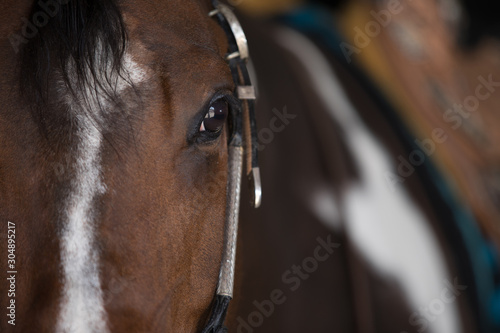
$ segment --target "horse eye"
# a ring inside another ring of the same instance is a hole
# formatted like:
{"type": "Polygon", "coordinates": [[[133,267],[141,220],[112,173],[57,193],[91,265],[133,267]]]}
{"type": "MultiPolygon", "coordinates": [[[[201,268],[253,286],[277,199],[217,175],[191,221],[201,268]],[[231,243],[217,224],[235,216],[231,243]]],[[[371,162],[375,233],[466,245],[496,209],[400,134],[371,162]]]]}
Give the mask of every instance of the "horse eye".
{"type": "Polygon", "coordinates": [[[227,118],[228,114],[228,102],[222,99],[219,99],[211,104],[207,113],[200,127],[199,132],[209,132],[216,133],[222,130],[227,118]]]}

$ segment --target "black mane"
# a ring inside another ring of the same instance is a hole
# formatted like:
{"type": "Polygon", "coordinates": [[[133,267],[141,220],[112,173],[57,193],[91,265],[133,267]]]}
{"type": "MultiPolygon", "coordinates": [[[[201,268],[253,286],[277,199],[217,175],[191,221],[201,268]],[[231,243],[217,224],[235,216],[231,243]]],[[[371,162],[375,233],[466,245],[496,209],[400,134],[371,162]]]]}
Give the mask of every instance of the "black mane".
{"type": "MultiPolygon", "coordinates": [[[[30,104],[32,115],[43,126],[46,120],[46,114],[50,91],[54,91],[54,85],[51,80],[55,77],[61,78],[70,94],[77,98],[81,90],[89,87],[96,93],[104,93],[113,99],[115,86],[111,77],[121,76],[121,67],[127,39],[127,35],[122,16],[118,6],[115,0],[69,0],[67,4],[59,5],[58,11],[54,10],[45,25],[39,28],[35,36],[27,40],[21,49],[20,66],[20,85],[23,98],[30,104]]],[[[39,6],[39,1],[35,0],[29,18],[32,23],[37,13],[46,11],[39,6]]]]}

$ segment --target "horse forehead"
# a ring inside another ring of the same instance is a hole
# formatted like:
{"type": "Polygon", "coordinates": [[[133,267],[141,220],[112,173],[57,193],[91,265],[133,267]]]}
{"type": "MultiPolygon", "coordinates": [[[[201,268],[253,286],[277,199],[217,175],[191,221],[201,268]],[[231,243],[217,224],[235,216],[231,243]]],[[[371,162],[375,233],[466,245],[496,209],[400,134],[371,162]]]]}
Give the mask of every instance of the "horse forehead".
{"type": "Polygon", "coordinates": [[[207,15],[211,8],[203,2],[186,0],[180,1],[173,1],[142,2],[132,1],[126,1],[124,6],[123,15],[131,41],[140,43],[146,48],[155,53],[162,53],[166,57],[177,52],[190,53],[197,50],[215,54],[219,54],[227,49],[227,40],[224,32],[213,19],[207,15]]]}
{"type": "MultiPolygon", "coordinates": [[[[165,79],[177,87],[189,85],[191,89],[184,92],[192,92],[192,88],[207,90],[207,86],[231,86],[232,78],[224,57],[228,47],[228,40],[226,34],[215,19],[211,18],[208,14],[212,8],[207,4],[203,5],[194,1],[184,1],[179,5],[175,5],[175,1],[163,1],[153,5],[149,2],[143,6],[133,1],[133,6],[123,5],[123,15],[129,36],[129,51],[132,59],[143,67],[148,69],[147,73],[150,79],[165,79]],[[200,84],[193,86],[193,81],[200,84]]],[[[182,89],[177,89],[176,94],[183,95],[182,89]]]]}

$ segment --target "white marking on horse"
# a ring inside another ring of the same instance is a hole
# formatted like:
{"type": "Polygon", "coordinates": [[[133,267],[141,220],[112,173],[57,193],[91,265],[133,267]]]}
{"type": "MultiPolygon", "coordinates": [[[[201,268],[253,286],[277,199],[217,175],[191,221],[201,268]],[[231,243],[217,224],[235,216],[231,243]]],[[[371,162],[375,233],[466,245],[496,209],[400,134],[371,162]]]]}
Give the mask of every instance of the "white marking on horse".
{"type": "Polygon", "coordinates": [[[80,140],[77,150],[76,174],[72,184],[72,190],[67,200],[66,207],[66,224],[63,230],[61,249],[61,255],[64,277],[63,302],[57,328],[57,332],[72,333],[87,333],[108,332],[106,324],[106,316],[103,303],[103,298],[99,276],[99,259],[95,241],[95,230],[96,224],[93,203],[96,198],[105,192],[105,185],[101,182],[100,169],[100,152],[102,137],[97,128],[86,117],[79,117],[78,121],[79,129],[78,136],[80,140]]]}
{"type": "MultiPolygon", "coordinates": [[[[302,35],[290,29],[282,28],[277,33],[276,40],[297,57],[309,73],[309,79],[318,95],[325,103],[333,118],[343,127],[347,144],[360,170],[361,182],[353,185],[347,192],[345,198],[346,230],[350,238],[368,259],[383,273],[396,278],[406,294],[412,308],[417,311],[422,307],[427,307],[429,302],[440,297],[444,279],[453,280],[445,269],[446,263],[435,235],[429,227],[429,223],[413,202],[410,196],[403,188],[399,191],[391,191],[385,183],[383,176],[385,171],[395,169],[390,161],[388,153],[368,129],[359,117],[355,108],[349,100],[329,63],[315,45],[302,35]]],[[[428,332],[453,333],[461,332],[458,307],[456,303],[447,304],[447,309],[428,325],[428,332]]]]}
{"type": "Polygon", "coordinates": [[[341,217],[337,203],[338,201],[332,189],[325,186],[318,186],[314,188],[310,197],[310,204],[312,208],[313,212],[320,221],[325,224],[330,228],[334,230],[338,231],[342,229],[341,217]]]}
{"type": "MultiPolygon", "coordinates": [[[[104,302],[99,273],[99,252],[96,246],[96,229],[98,225],[98,213],[94,206],[95,201],[107,191],[102,179],[101,168],[101,153],[103,138],[95,123],[103,122],[98,112],[91,113],[100,105],[106,110],[108,102],[103,98],[94,96],[90,88],[85,93],[90,105],[78,105],[72,100],[66,100],[75,114],[77,121],[78,129],[76,134],[79,142],[76,148],[75,159],[75,175],[71,182],[71,191],[66,200],[63,213],[65,224],[62,231],[61,254],[63,277],[63,288],[61,306],[56,328],[58,333],[104,333],[109,332],[107,325],[107,315],[104,308],[104,302]],[[77,108],[86,108],[93,116],[94,120],[79,112],[77,108]]],[[[146,79],[146,71],[133,61],[128,52],[124,58],[123,64],[127,80],[120,77],[114,77],[117,92],[121,93],[128,87],[130,82],[137,84],[146,79]]]]}

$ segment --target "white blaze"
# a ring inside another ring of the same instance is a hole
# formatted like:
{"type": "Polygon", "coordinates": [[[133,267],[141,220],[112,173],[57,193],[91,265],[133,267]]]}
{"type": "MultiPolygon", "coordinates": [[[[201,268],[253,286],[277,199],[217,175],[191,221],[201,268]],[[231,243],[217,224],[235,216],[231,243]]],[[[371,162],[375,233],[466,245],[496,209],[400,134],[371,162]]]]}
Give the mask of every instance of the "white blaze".
{"type": "MultiPolygon", "coordinates": [[[[98,112],[100,104],[106,112],[108,101],[100,96],[96,98],[92,93],[92,88],[83,93],[88,97],[87,101],[89,105],[78,105],[72,99],[66,101],[74,111],[78,128],[77,133],[78,143],[74,155],[75,162],[74,177],[71,182],[71,190],[66,200],[63,216],[65,223],[62,230],[61,255],[63,278],[63,290],[56,330],[59,333],[104,333],[109,332],[107,325],[107,315],[104,308],[103,292],[101,288],[99,260],[99,252],[96,242],[96,230],[99,224],[98,215],[95,204],[106,191],[106,187],[102,180],[101,169],[101,153],[103,138],[95,123],[101,125],[103,120],[98,112]],[[93,118],[85,116],[78,108],[84,108],[93,118]]],[[[115,76],[113,78],[117,93],[123,92],[129,87],[129,83],[138,84],[146,80],[146,71],[133,61],[130,55],[126,54],[123,61],[124,72],[127,79],[115,76]]]]}
{"type": "Polygon", "coordinates": [[[105,192],[105,188],[101,181],[100,168],[100,151],[102,140],[101,134],[91,121],[85,117],[79,117],[78,122],[79,130],[78,134],[79,142],[77,150],[76,175],[72,182],[72,189],[66,205],[66,225],[64,226],[61,247],[61,255],[64,278],[63,297],[60,316],[57,326],[57,332],[64,333],[89,333],[108,332],[106,324],[106,315],[103,304],[103,298],[99,274],[99,256],[95,241],[96,218],[93,205],[97,197],[105,192]]]}

